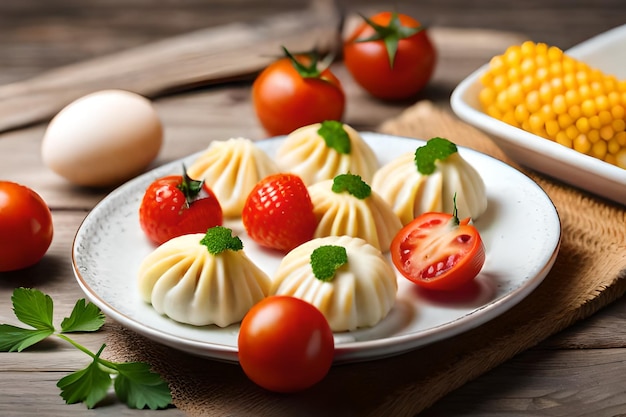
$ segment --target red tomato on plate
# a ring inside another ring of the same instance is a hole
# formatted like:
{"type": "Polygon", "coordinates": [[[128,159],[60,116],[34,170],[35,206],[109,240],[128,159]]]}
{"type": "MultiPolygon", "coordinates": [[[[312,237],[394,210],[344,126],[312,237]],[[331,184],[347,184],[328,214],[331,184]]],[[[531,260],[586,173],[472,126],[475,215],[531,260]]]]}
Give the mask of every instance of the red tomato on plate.
{"type": "Polygon", "coordinates": [[[478,275],[485,261],[485,250],[483,242],[477,229],[469,223],[469,218],[459,222],[455,215],[431,212],[420,215],[400,230],[393,240],[390,249],[393,263],[402,275],[419,286],[429,289],[438,290],[454,290],[471,281],[478,275]]]}
{"type": "Polygon", "coordinates": [[[157,244],[161,244],[177,236],[194,233],[204,233],[211,227],[222,225],[223,221],[222,209],[217,198],[213,192],[204,182],[190,179],[186,174],[167,176],[156,180],[149,185],[143,197],[139,211],[139,218],[141,227],[150,240],[157,244]]]}
{"type": "Polygon", "coordinates": [[[252,92],[253,103],[258,119],[269,135],[274,136],[288,134],[298,128],[327,120],[341,120],[345,107],[345,95],[341,84],[337,77],[327,68],[318,68],[317,58],[306,55],[293,56],[286,51],[287,57],[278,60],[263,70],[253,83],[252,92]]]}
{"type": "Polygon", "coordinates": [[[418,21],[407,15],[389,12],[382,12],[373,16],[357,27],[347,39],[343,48],[345,65],[357,83],[375,97],[388,100],[406,99],[415,95],[425,87],[431,78],[436,64],[437,52],[427,33],[418,21]]]}
{"type": "Polygon", "coordinates": [[[241,323],[238,339],[238,355],[240,364],[245,373],[253,382],[266,389],[277,392],[294,392],[303,390],[316,384],[326,376],[332,364],[334,353],[334,343],[333,334],[326,319],[320,311],[310,303],[294,297],[284,296],[271,296],[264,299],[251,308],[241,323]]]}
{"type": "Polygon", "coordinates": [[[0,181],[0,272],[19,270],[33,265],[41,260],[50,246],[53,236],[53,223],[50,209],[42,198],[34,191],[26,186],[7,181],[0,181]]]}
{"type": "Polygon", "coordinates": [[[279,173],[267,177],[257,183],[248,196],[242,211],[242,222],[250,238],[262,246],[286,252],[307,241],[312,239],[317,225],[317,219],[313,210],[313,205],[306,187],[301,178],[295,174],[279,173]]]}

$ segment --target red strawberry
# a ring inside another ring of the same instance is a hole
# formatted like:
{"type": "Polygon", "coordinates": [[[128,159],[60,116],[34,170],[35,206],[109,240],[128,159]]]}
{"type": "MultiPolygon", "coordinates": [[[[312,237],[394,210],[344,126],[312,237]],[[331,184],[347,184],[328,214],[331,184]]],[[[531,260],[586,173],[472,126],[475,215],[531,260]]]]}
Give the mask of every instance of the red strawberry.
{"type": "Polygon", "coordinates": [[[248,196],[242,212],[242,220],[248,234],[254,241],[263,246],[286,252],[307,241],[312,239],[317,225],[317,220],[313,211],[313,206],[307,189],[301,178],[294,174],[281,173],[268,176],[259,182],[248,196]]]}
{"type": "Polygon", "coordinates": [[[216,196],[203,181],[192,180],[186,175],[172,175],[155,180],[146,190],[139,211],[140,225],[145,233],[153,242],[160,244],[177,236],[194,233],[205,233],[209,228],[223,224],[223,218],[222,209],[216,196]]]}

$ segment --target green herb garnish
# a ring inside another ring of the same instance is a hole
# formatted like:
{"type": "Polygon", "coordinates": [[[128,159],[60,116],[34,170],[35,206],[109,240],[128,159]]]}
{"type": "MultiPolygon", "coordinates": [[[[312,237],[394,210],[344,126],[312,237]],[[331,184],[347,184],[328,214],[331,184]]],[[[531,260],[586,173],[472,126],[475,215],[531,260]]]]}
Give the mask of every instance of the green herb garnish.
{"type": "Polygon", "coordinates": [[[69,404],[82,402],[89,408],[93,408],[106,397],[112,384],[117,397],[131,408],[141,409],[146,408],[155,409],[164,408],[170,405],[172,400],[171,393],[167,383],[157,374],[151,371],[149,364],[138,362],[115,363],[101,358],[101,354],[106,345],[104,343],[95,354],[66,335],[70,333],[83,332],[93,332],[99,330],[105,322],[105,316],[98,307],[81,299],[77,301],[70,316],[62,320],[60,332],[53,326],[53,302],[51,297],[36,289],[16,288],[11,298],[15,315],[23,323],[33,328],[24,328],[7,324],[0,324],[0,352],[20,352],[50,336],[54,335],[67,342],[92,358],[91,362],[86,368],[72,373],[60,379],[57,384],[61,391],[61,397],[69,404]]]}
{"type": "Polygon", "coordinates": [[[317,132],[324,140],[327,146],[328,147],[334,149],[341,154],[350,154],[351,150],[351,143],[349,135],[344,128],[344,125],[340,121],[328,120],[321,123],[321,125],[317,132]]]}
{"type": "Polygon", "coordinates": [[[347,253],[345,247],[332,245],[325,245],[317,248],[311,253],[310,262],[315,277],[320,280],[326,282],[331,281],[334,277],[337,270],[348,262],[347,253]]]}
{"type": "Polygon", "coordinates": [[[365,199],[371,195],[371,186],[364,182],[360,176],[349,173],[337,175],[334,179],[331,190],[338,194],[343,192],[347,192],[359,199],[365,199]]]}
{"type": "Polygon", "coordinates": [[[446,138],[436,137],[427,141],[426,145],[417,148],[415,152],[415,156],[414,160],[419,172],[424,175],[430,175],[436,170],[435,162],[438,160],[444,160],[454,153],[458,152],[457,146],[446,138]]]}
{"type": "Polygon", "coordinates": [[[200,242],[202,245],[206,246],[208,251],[213,255],[217,255],[227,250],[238,251],[243,249],[243,244],[239,237],[232,235],[232,230],[223,226],[216,226],[208,229],[205,235],[200,242]]]}

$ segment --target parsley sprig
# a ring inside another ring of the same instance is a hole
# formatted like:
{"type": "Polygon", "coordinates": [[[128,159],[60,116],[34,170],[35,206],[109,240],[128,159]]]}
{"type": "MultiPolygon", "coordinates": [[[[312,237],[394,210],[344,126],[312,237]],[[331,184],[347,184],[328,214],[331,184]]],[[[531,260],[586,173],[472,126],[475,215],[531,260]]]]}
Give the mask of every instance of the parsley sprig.
{"type": "Polygon", "coordinates": [[[93,332],[99,330],[105,322],[105,316],[98,307],[81,299],[77,301],[70,315],[62,320],[60,330],[56,329],[53,323],[53,302],[50,296],[36,289],[16,288],[11,298],[14,312],[18,320],[32,328],[24,328],[7,324],[0,324],[0,352],[20,352],[53,335],[69,343],[92,358],[91,363],[85,368],[74,372],[60,379],[57,384],[61,391],[61,397],[69,404],[82,402],[89,408],[93,408],[105,398],[112,384],[117,397],[131,408],[141,409],[146,408],[155,409],[164,408],[171,404],[172,397],[167,383],[157,374],[152,372],[148,364],[140,362],[115,363],[101,358],[105,343],[95,354],[66,335],[81,332],[93,332]]]}
{"type": "Polygon", "coordinates": [[[315,277],[321,281],[328,282],[334,278],[336,273],[339,268],[348,263],[347,251],[344,246],[330,245],[322,245],[314,250],[311,254],[310,259],[310,263],[315,277]]]}
{"type": "Polygon", "coordinates": [[[429,175],[435,172],[437,160],[444,161],[451,155],[458,152],[457,145],[447,139],[439,137],[434,137],[427,141],[425,145],[417,148],[415,152],[414,159],[418,172],[424,175],[429,175]]]}
{"type": "Polygon", "coordinates": [[[344,128],[344,124],[338,121],[332,120],[326,120],[321,123],[317,133],[324,139],[326,146],[335,150],[341,154],[350,154],[351,150],[351,142],[349,134],[344,128]]]}

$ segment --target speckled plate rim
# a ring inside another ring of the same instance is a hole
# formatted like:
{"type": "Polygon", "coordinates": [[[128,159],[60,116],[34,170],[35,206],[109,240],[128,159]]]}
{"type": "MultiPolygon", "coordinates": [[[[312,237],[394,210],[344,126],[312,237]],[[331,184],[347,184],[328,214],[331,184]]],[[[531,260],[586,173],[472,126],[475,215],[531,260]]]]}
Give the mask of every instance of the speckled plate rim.
{"type": "MultiPolygon", "coordinates": [[[[589,156],[507,124],[489,116],[480,109],[478,94],[480,90],[480,77],[489,68],[487,62],[468,76],[454,90],[450,99],[452,110],[462,120],[492,135],[497,144],[514,160],[523,165],[591,193],[621,204],[626,205],[626,170],[589,156]]],[[[598,35],[566,51],[569,55],[588,62],[591,66],[600,68],[610,74],[615,74],[622,77],[626,76],[626,67],[618,64],[626,60],[626,24],[598,35]],[[617,58],[618,54],[622,56],[621,61],[617,58]]]]}
{"type": "MultiPolygon", "coordinates": [[[[461,154],[472,163],[485,178],[491,211],[475,221],[487,245],[487,262],[476,280],[474,300],[458,294],[452,296],[452,302],[436,294],[425,293],[399,276],[399,290],[410,302],[399,302],[387,319],[395,317],[402,323],[402,305],[417,309],[422,317],[431,308],[434,314],[445,313],[447,318],[417,331],[402,330],[396,334],[368,339],[368,328],[360,336],[365,340],[352,340],[344,334],[336,335],[336,363],[364,361],[399,354],[442,339],[448,338],[476,327],[500,315],[529,295],[543,280],[553,266],[560,247],[561,235],[560,221],[556,209],[544,191],[529,177],[497,159],[466,148],[460,148],[461,154]],[[527,260],[521,261],[523,270],[516,273],[510,273],[510,261],[533,248],[527,260]],[[495,195],[491,184],[499,184],[495,195]],[[500,295],[498,287],[506,286],[500,295]],[[419,299],[414,306],[415,296],[419,299]],[[497,259],[507,256],[511,259],[497,259]]],[[[218,343],[197,337],[182,336],[181,332],[190,327],[167,320],[168,329],[150,323],[141,314],[158,315],[153,309],[151,313],[132,314],[115,304],[117,295],[128,293],[127,282],[135,279],[132,269],[125,272],[130,276],[121,277],[116,273],[99,276],[90,267],[89,262],[101,263],[107,267],[115,264],[114,260],[98,258],[98,251],[106,246],[114,248],[125,239],[136,239],[140,224],[128,223],[124,230],[117,231],[105,238],[96,232],[111,220],[107,211],[129,195],[145,188],[154,178],[180,171],[181,162],[189,163],[199,154],[195,154],[181,160],[173,161],[137,177],[116,189],[95,206],[79,226],[72,246],[72,265],[77,282],[89,300],[101,308],[106,315],[123,326],[162,344],[193,354],[218,360],[237,362],[236,343],[218,343]],[[112,287],[125,286],[115,295],[98,289],[97,279],[111,280],[112,287]],[[81,250],[86,245],[90,247],[90,251],[81,250]]],[[[383,163],[405,151],[412,151],[424,141],[363,131],[362,136],[374,149],[383,163]]],[[[283,138],[274,138],[257,142],[260,147],[271,154],[283,138]]],[[[197,330],[206,335],[219,330],[209,327],[197,330]]],[[[125,266],[117,266],[123,275],[125,266]]],[[[140,199],[142,195],[133,195],[134,200],[140,199]]],[[[235,338],[238,325],[232,331],[235,338]]],[[[380,323],[374,328],[387,326],[380,323]]]]}

